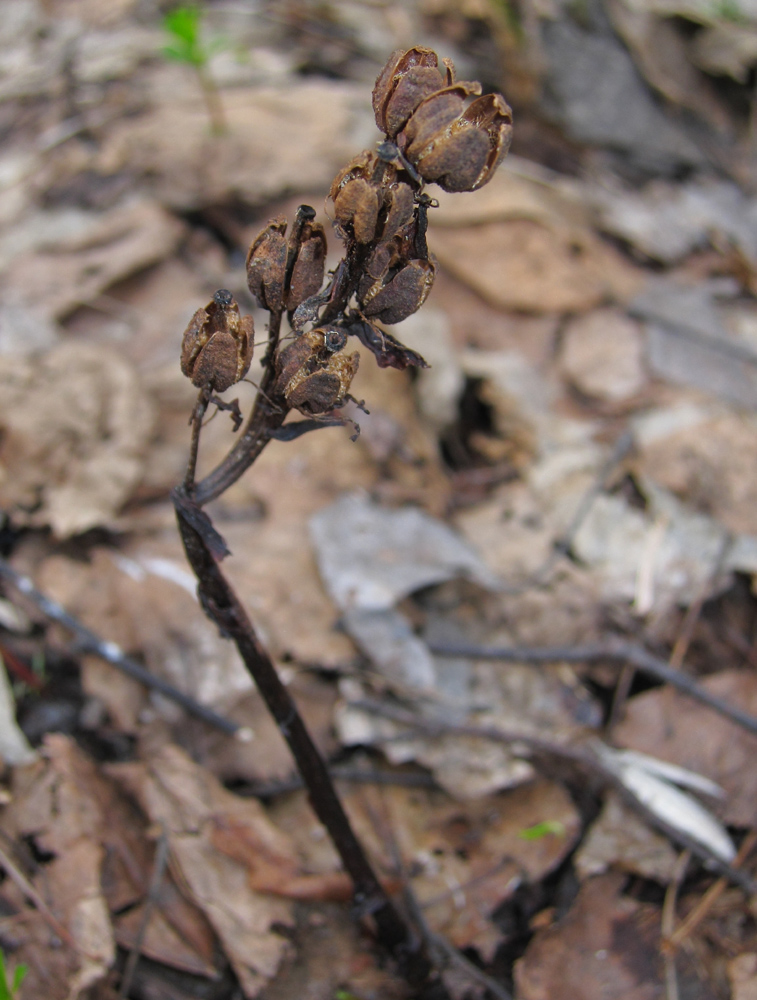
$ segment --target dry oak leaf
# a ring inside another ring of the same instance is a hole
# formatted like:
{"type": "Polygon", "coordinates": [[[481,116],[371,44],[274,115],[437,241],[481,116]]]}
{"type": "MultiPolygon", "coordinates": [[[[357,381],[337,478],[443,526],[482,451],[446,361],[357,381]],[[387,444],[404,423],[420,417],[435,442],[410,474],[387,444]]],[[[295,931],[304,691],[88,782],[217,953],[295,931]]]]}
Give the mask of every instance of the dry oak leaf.
{"type": "Polygon", "coordinates": [[[288,941],[273,928],[293,925],[292,905],[282,898],[252,889],[247,867],[216,847],[219,831],[233,831],[256,855],[255,881],[275,884],[279,876],[295,872],[299,860],[291,839],[269,820],[259,802],[240,799],[225,789],[209,772],[194,762],[177,746],[144,747],[145,762],[114,765],[108,770],[134,795],[151,822],[161,825],[168,839],[172,867],[179,875],[190,898],[202,910],[216,932],[247,998],[254,998],[277,971],[288,950],[288,941]]]}
{"type": "Polygon", "coordinates": [[[139,482],[153,425],[153,407],[134,368],[109,348],[79,343],[64,343],[36,361],[0,357],[0,504],[18,523],[51,527],[58,537],[67,537],[111,522],[139,482]]]}

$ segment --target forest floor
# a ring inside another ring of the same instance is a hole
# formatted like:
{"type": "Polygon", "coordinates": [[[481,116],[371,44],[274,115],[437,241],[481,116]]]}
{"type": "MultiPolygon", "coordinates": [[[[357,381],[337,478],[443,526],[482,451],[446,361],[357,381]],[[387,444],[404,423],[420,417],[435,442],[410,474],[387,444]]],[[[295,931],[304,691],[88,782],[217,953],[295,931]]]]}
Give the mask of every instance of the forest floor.
{"type": "MultiPolygon", "coordinates": [[[[757,626],[757,169],[757,11],[741,4],[596,2],[565,8],[523,1],[208,3],[203,25],[226,124],[214,134],[193,67],[166,58],[165,5],[153,0],[3,0],[0,69],[0,945],[7,970],[28,967],[17,1000],[252,1000],[360,1000],[412,996],[354,912],[336,853],[308,805],[285,744],[234,650],[201,613],[169,494],[185,475],[195,391],[178,369],[182,331],[218,288],[230,289],[263,337],[265,319],[245,286],[245,250],[268,219],[309,203],[327,228],[332,268],[340,255],[326,196],[335,173],[378,139],[369,98],[376,75],[392,49],[427,44],[514,105],[514,149],[490,183],[474,194],[434,194],[427,242],[440,267],[430,299],[396,334],[431,363],[425,371],[380,370],[364,348],[353,391],[370,413],[348,408],[361,436],[333,427],[268,447],[248,475],[209,508],[233,555],[223,563],[329,762],[351,819],[385,885],[413,910],[454,998],[515,997],[519,1000],[755,1000],[757,996],[757,626]],[[204,719],[128,676],[113,646],[214,716],[204,719]]],[[[220,412],[204,430],[199,470],[212,469],[234,438],[228,415],[220,412]]],[[[256,389],[243,382],[227,392],[248,412],[256,389]]]]}

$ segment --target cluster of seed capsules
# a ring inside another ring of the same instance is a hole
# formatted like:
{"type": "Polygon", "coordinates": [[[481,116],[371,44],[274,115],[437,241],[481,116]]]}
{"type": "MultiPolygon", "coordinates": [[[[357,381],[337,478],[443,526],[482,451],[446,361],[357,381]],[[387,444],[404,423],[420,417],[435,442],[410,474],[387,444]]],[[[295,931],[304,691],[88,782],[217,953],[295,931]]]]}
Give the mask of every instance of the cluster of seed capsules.
{"type": "MultiPolygon", "coordinates": [[[[376,324],[396,325],[422,306],[433,284],[437,266],[426,245],[427,212],[434,202],[423,190],[428,181],[450,192],[474,191],[487,183],[508,151],[513,128],[510,109],[500,94],[481,95],[481,84],[455,80],[454,66],[429,49],[418,47],[393,53],[377,80],[372,96],[376,121],[385,138],[376,149],[362,152],[339,173],[331,187],[335,230],[345,245],[345,255],[322,291],[327,238],[312,209],[302,205],[288,237],[286,218],[276,218],[254,239],[247,257],[248,286],[262,308],[277,316],[287,312],[295,340],[276,352],[270,362],[275,366],[272,394],[288,406],[310,415],[326,414],[345,403],[360,355],[343,353],[352,334],[374,353],[379,365],[400,368],[425,365],[423,359],[376,324]]],[[[252,317],[241,317],[235,299],[223,289],[191,319],[182,344],[182,371],[200,388],[219,393],[246,375],[252,355],[252,317]]]]}

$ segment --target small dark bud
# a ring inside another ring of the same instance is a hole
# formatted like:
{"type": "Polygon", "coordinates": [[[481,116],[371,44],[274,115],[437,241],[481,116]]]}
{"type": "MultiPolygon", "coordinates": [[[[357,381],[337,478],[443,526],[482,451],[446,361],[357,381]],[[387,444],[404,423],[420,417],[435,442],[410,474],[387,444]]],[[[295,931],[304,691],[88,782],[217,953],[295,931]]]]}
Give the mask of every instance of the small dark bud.
{"type": "Polygon", "coordinates": [[[249,369],[253,353],[254,335],[253,320],[251,316],[240,317],[238,305],[229,291],[218,290],[208,305],[194,314],[183,336],[181,358],[181,371],[199,388],[208,388],[215,392],[222,392],[243,378],[249,369]]]}
{"type": "Polygon", "coordinates": [[[284,216],[279,216],[269,222],[252,243],[249,249],[246,262],[248,287],[261,307],[273,312],[281,311],[284,306],[283,298],[286,273],[287,251],[287,241],[285,236],[288,222],[284,216]]]}

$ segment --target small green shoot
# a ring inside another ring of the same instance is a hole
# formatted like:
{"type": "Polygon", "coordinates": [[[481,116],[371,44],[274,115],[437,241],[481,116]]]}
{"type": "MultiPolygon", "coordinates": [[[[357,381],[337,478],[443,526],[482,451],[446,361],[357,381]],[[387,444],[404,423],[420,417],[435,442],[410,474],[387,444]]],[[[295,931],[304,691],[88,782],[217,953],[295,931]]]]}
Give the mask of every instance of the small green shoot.
{"type": "Polygon", "coordinates": [[[528,841],[533,841],[541,839],[549,834],[560,837],[564,837],[566,833],[565,825],[559,821],[543,821],[521,830],[518,834],[519,838],[528,841]]]}
{"type": "Polygon", "coordinates": [[[170,39],[170,44],[163,47],[162,52],[168,58],[185,64],[192,67],[197,75],[205,101],[211,124],[212,131],[216,134],[221,134],[227,131],[227,125],[218,88],[208,69],[208,62],[213,53],[224,47],[225,43],[222,39],[217,38],[207,43],[203,40],[202,24],[203,20],[203,13],[199,6],[195,4],[177,6],[166,14],[163,20],[163,26],[170,39]]]}
{"type": "Polygon", "coordinates": [[[352,993],[346,990],[338,989],[334,995],[334,1000],[358,1000],[358,998],[352,993]]]}
{"type": "Polygon", "coordinates": [[[16,966],[10,979],[6,970],[4,953],[0,948],[0,1000],[17,1000],[17,995],[23,981],[28,971],[28,966],[21,964],[16,966]]]}

